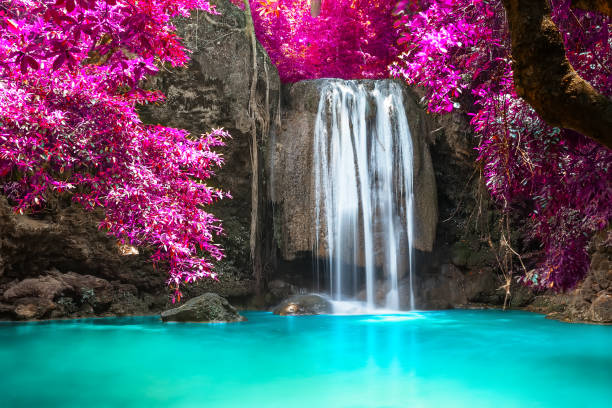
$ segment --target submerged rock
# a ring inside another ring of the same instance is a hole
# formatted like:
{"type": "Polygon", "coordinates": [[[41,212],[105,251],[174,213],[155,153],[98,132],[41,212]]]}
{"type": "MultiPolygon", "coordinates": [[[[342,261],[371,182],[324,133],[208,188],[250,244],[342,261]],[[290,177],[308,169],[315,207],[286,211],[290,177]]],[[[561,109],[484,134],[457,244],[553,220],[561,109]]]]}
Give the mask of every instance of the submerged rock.
{"type": "Polygon", "coordinates": [[[235,322],[246,321],[247,319],[239,314],[237,310],[224,298],[214,293],[206,293],[188,301],[179,307],[168,310],[161,313],[161,319],[165,322],[171,321],[178,322],[191,322],[212,323],[235,322]]]}
{"type": "Polygon", "coordinates": [[[332,313],[333,309],[331,302],[320,295],[309,294],[311,295],[299,295],[293,296],[279,304],[273,311],[273,313],[281,316],[304,315],[313,315],[328,314],[332,313]]]}

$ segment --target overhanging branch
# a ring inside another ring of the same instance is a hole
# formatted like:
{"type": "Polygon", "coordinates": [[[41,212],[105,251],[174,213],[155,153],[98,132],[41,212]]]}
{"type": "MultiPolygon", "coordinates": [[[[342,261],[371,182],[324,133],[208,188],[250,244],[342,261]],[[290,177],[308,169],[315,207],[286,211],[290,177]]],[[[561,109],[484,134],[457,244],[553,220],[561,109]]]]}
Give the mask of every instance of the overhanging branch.
{"type": "MultiPolygon", "coordinates": [[[[577,131],[612,149],[612,100],[597,91],[574,70],[566,56],[561,34],[551,18],[551,11],[547,0],[503,0],[507,15],[511,33],[514,81],[517,94],[525,99],[548,124],[577,131]]],[[[610,0],[590,1],[574,1],[574,3],[610,3],[610,0]]]]}

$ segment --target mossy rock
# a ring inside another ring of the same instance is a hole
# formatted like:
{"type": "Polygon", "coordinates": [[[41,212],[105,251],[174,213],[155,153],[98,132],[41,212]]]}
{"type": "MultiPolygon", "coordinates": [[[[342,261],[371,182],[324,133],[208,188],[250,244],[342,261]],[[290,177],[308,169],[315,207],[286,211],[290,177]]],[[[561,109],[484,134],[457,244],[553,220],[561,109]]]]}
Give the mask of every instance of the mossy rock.
{"type": "Polygon", "coordinates": [[[247,319],[239,314],[237,310],[224,298],[214,293],[207,293],[188,301],[184,304],[176,308],[165,311],[161,313],[161,319],[165,322],[188,322],[211,323],[225,323],[246,321],[247,319]]]}

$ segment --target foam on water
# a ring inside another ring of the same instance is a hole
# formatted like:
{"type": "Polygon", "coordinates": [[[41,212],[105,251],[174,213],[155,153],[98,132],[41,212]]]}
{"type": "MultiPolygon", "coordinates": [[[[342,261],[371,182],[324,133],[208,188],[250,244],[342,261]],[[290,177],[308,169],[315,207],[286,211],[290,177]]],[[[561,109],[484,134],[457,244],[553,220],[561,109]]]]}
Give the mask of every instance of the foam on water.
{"type": "Polygon", "coordinates": [[[367,302],[359,301],[344,301],[330,300],[333,307],[333,315],[342,315],[346,316],[351,315],[397,315],[399,316],[408,314],[410,312],[401,312],[395,309],[388,308],[372,307],[367,302]]]}

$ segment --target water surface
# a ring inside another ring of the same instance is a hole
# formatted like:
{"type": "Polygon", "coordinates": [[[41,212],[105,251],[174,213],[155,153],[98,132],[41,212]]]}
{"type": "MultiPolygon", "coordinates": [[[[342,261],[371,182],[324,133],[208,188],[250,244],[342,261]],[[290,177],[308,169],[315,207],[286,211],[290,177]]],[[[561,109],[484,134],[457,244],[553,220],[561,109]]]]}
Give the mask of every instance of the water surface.
{"type": "Polygon", "coordinates": [[[32,323],[0,323],[0,394],[2,407],[237,407],[245,408],[306,407],[608,407],[612,398],[612,327],[569,324],[547,320],[541,315],[517,312],[455,310],[393,315],[281,317],[263,312],[246,312],[249,322],[230,324],[162,324],[156,317],[97,319],[32,323]]]}

